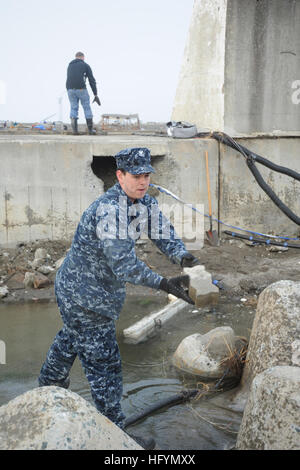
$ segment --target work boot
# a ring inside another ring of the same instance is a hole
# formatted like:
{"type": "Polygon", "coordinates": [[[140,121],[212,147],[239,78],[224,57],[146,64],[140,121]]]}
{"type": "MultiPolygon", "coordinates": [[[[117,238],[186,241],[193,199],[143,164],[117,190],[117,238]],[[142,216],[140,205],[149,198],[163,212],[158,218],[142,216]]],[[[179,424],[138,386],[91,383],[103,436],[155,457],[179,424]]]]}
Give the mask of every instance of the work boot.
{"type": "Polygon", "coordinates": [[[95,135],[96,133],[96,132],[93,128],[93,120],[91,117],[90,119],[86,119],[88,130],[88,134],[91,135],[95,135]]]}
{"type": "Polygon", "coordinates": [[[71,125],[73,133],[73,135],[79,135],[78,130],[78,121],[77,123],[78,119],[76,118],[71,118],[71,125]]]}
{"type": "Polygon", "coordinates": [[[156,443],[154,439],[152,438],[145,438],[145,439],[135,435],[127,432],[128,435],[138,444],[145,450],[153,450],[155,447],[156,443]]]}

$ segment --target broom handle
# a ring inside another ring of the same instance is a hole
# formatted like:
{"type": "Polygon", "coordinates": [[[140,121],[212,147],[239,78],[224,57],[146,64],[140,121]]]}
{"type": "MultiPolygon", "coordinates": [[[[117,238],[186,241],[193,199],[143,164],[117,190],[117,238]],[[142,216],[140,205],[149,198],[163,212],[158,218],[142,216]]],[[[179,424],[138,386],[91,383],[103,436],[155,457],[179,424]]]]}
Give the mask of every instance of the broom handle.
{"type": "Polygon", "coordinates": [[[205,151],[206,163],[206,177],[207,181],[208,197],[209,209],[209,213],[210,219],[212,216],[211,197],[210,192],[210,183],[209,178],[208,161],[208,153],[209,152],[205,151]]]}

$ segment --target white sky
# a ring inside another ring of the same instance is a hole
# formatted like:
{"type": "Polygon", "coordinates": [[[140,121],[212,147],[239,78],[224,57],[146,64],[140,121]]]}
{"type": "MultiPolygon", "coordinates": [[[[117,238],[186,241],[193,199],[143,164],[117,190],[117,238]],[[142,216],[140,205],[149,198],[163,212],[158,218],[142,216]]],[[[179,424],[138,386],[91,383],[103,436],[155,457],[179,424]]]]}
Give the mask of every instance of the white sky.
{"type": "MultiPolygon", "coordinates": [[[[49,121],[60,119],[58,99],[63,94],[63,120],[69,123],[69,103],[65,87],[67,66],[78,50],[83,51],[97,81],[98,92],[102,105],[93,104],[94,121],[98,123],[103,113],[138,113],[142,121],[157,121],[166,122],[170,119],[192,12],[194,0],[90,0],[86,2],[82,0],[1,0],[0,15],[1,66],[0,77],[0,120],[5,119],[20,122],[35,122],[46,118],[56,113],[49,121]]],[[[84,122],[84,114],[80,110],[80,121],[84,122]]],[[[94,97],[88,83],[87,87],[91,97],[94,97]]]]}

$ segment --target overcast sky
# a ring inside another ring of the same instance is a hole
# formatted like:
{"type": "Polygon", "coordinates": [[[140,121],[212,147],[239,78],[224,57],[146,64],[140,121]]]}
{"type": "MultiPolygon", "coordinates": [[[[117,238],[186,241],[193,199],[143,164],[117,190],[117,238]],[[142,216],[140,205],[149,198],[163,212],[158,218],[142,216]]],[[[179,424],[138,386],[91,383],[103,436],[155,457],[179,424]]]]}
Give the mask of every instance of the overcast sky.
{"type": "MultiPolygon", "coordinates": [[[[19,122],[35,122],[49,117],[50,121],[59,119],[59,97],[63,95],[63,120],[69,122],[69,103],[65,87],[67,66],[78,50],[83,51],[97,81],[98,91],[102,106],[92,105],[95,122],[98,122],[104,113],[138,113],[142,121],[159,121],[166,122],[170,119],[192,12],[194,0],[90,0],[86,2],[82,0],[54,0],[48,1],[26,0],[2,0],[0,12],[1,63],[0,80],[0,120],[13,120],[19,122]]],[[[84,112],[80,111],[80,122],[84,120],[84,112]]],[[[93,95],[88,84],[89,93],[93,95]]]]}

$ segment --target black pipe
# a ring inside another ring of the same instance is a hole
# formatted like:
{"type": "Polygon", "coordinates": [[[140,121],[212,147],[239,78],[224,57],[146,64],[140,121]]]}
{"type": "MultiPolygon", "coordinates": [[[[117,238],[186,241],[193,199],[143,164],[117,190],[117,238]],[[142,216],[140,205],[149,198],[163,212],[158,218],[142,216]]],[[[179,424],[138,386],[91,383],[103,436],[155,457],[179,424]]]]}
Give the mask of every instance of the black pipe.
{"type": "Polygon", "coordinates": [[[257,243],[269,245],[281,246],[284,247],[300,249],[300,245],[293,245],[289,244],[286,242],[277,242],[269,239],[255,238],[251,236],[248,236],[229,231],[224,231],[224,233],[233,237],[244,239],[257,243]]]}
{"type": "Polygon", "coordinates": [[[257,162],[275,171],[286,175],[300,181],[300,174],[292,169],[278,165],[255,153],[251,151],[242,145],[237,143],[236,141],[226,134],[217,133],[213,133],[212,136],[217,140],[235,149],[244,154],[253,158],[257,162]]]}
{"type": "Polygon", "coordinates": [[[300,174],[295,171],[288,168],[277,165],[258,155],[252,152],[245,147],[237,143],[236,141],[226,134],[221,132],[207,132],[203,133],[198,133],[196,137],[211,137],[222,143],[223,143],[237,150],[245,157],[247,165],[259,185],[281,211],[296,224],[300,226],[300,218],[289,209],[279,198],[265,181],[256,167],[254,162],[257,162],[275,171],[286,175],[300,181],[300,174]]]}
{"type": "Polygon", "coordinates": [[[248,167],[255,178],[259,186],[263,189],[278,208],[291,220],[298,225],[300,225],[300,218],[289,209],[279,198],[273,191],[270,187],[264,180],[255,165],[253,160],[248,157],[246,162],[248,167]]]}
{"type": "Polygon", "coordinates": [[[161,400],[142,411],[141,412],[128,417],[125,421],[125,428],[133,424],[147,416],[152,413],[158,410],[167,406],[174,405],[180,403],[182,403],[195,396],[200,391],[197,389],[193,389],[189,390],[183,391],[178,394],[173,395],[165,399],[161,400]]]}
{"type": "Polygon", "coordinates": [[[125,428],[133,424],[151,414],[165,407],[174,405],[185,402],[194,397],[199,393],[203,396],[204,395],[210,395],[213,393],[231,389],[237,386],[240,380],[240,376],[227,377],[227,375],[230,371],[230,368],[227,368],[223,375],[211,389],[206,390],[192,389],[188,390],[184,390],[179,393],[159,401],[152,405],[151,405],[144,410],[136,414],[129,416],[125,421],[125,428]]]}

